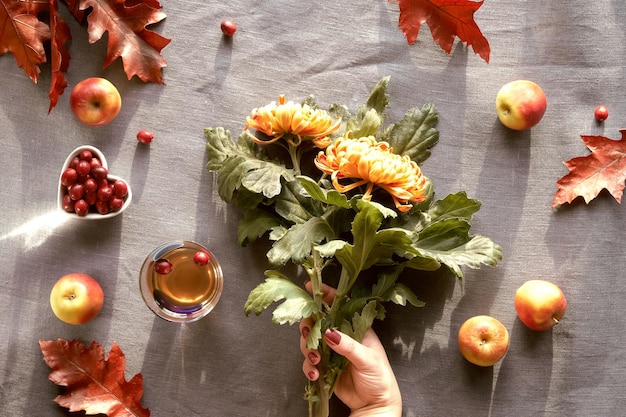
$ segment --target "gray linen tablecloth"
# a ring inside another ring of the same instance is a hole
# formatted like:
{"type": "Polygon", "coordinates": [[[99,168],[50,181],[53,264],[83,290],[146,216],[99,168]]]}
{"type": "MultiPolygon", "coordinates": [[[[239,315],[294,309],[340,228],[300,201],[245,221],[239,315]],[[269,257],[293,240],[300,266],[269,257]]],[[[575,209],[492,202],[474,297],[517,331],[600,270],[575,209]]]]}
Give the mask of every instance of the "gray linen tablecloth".
{"type": "MultiPolygon", "coordinates": [[[[618,140],[626,112],[624,89],[626,53],[626,3],[622,0],[485,1],[474,17],[492,47],[489,64],[457,40],[449,56],[434,43],[426,25],[414,45],[408,45],[398,25],[399,8],[396,2],[197,1],[164,3],[165,20],[153,29],[173,40],[162,52],[169,64],[164,70],[164,86],[126,79],[119,60],[102,70],[106,39],[90,46],[86,32],[59,6],[72,30],[69,88],[48,115],[49,65],[44,65],[39,85],[32,83],[9,54],[0,55],[0,198],[2,202],[0,229],[0,416],[68,416],[52,399],[62,390],[51,382],[37,341],[61,338],[100,342],[107,352],[115,341],[127,356],[126,378],[140,372],[144,378],[143,404],[157,417],[222,416],[306,416],[297,326],[273,326],[270,313],[245,318],[242,308],[250,290],[262,281],[267,247],[260,243],[242,249],[236,243],[237,210],[219,200],[214,175],[206,170],[204,127],[221,126],[238,133],[251,109],[275,101],[280,93],[297,102],[314,93],[321,108],[339,101],[355,111],[381,76],[391,75],[389,121],[397,121],[408,108],[433,102],[440,113],[440,140],[423,166],[440,196],[463,190],[484,203],[473,222],[472,232],[489,236],[503,247],[504,258],[496,268],[466,269],[463,282],[448,273],[410,274],[403,280],[427,305],[421,309],[389,306],[387,320],[375,326],[387,350],[403,394],[404,416],[617,416],[626,411],[626,293],[624,244],[626,209],[605,192],[587,206],[580,199],[558,211],[550,210],[558,179],[567,173],[562,161],[588,153],[579,135],[599,133],[618,140]],[[138,289],[138,271],[147,253],[162,242],[185,238],[206,244],[220,261],[226,278],[223,296],[216,309],[202,321],[183,326],[159,320],[145,307],[138,289]],[[111,172],[128,180],[134,192],[134,202],[122,216],[107,221],[54,223],[58,174],[67,154],[81,144],[95,145],[106,154],[111,172]],[[62,274],[86,272],[101,281],[106,299],[102,314],[87,325],[71,326],[55,318],[48,303],[51,286],[62,274]],[[517,320],[512,301],[517,287],[530,278],[544,278],[562,286],[570,305],[565,318],[553,331],[539,334],[528,330],[517,320]],[[467,317],[485,313],[501,319],[511,333],[511,348],[503,361],[492,368],[477,368],[464,360],[457,349],[457,329],[467,317]],[[494,104],[499,87],[514,79],[532,79],[544,88],[550,104],[542,122],[527,132],[513,132],[497,121],[494,104]],[[121,114],[108,126],[93,128],[80,124],[70,112],[70,87],[88,76],[105,76],[117,85],[124,100],[121,114]],[[223,37],[218,26],[224,18],[234,19],[239,28],[231,42],[223,37]],[[152,129],[156,138],[149,147],[138,144],[135,135],[139,129],[152,129]],[[593,109],[605,103],[611,114],[603,124],[595,123],[593,109]]],[[[342,405],[334,401],[332,416],[349,415],[342,405]]]]}

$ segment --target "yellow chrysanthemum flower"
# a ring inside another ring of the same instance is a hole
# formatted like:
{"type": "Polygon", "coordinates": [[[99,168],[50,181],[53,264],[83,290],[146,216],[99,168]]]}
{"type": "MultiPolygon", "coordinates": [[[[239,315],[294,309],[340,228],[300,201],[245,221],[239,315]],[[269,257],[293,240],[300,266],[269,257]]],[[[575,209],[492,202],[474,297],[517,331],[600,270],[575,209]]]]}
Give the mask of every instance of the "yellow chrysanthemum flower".
{"type": "Polygon", "coordinates": [[[278,105],[273,102],[263,107],[254,109],[246,119],[246,125],[245,130],[252,128],[264,133],[269,139],[261,139],[251,134],[253,142],[264,145],[273,143],[284,137],[291,146],[299,146],[304,139],[311,140],[319,148],[323,149],[331,143],[328,136],[339,128],[342,119],[333,119],[326,111],[312,108],[308,105],[297,104],[290,101],[285,103],[285,95],[280,95],[278,105]]]}
{"type": "Polygon", "coordinates": [[[409,202],[417,203],[425,200],[428,180],[422,173],[418,165],[407,156],[396,155],[387,142],[379,142],[372,136],[355,139],[347,137],[337,139],[316,157],[315,164],[321,171],[331,176],[332,182],[336,190],[342,193],[349,191],[357,187],[367,184],[363,199],[370,202],[374,186],[378,186],[388,192],[391,196],[397,209],[402,212],[410,210],[412,206],[409,202]],[[344,186],[339,182],[346,179],[356,180],[344,186]]]}

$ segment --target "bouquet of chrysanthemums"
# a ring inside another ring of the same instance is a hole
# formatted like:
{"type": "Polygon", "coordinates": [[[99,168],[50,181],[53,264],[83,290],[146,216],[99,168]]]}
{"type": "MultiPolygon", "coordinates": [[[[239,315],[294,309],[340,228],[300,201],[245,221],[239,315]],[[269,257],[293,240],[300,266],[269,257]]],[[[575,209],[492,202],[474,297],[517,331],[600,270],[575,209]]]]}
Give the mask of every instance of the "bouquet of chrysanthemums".
{"type": "Polygon", "coordinates": [[[423,304],[402,280],[412,276],[401,272],[407,269],[434,271],[444,265],[461,279],[463,266],[478,268],[483,265],[495,266],[502,257],[501,248],[487,237],[470,234],[471,220],[482,204],[461,191],[436,201],[432,184],[419,167],[430,155],[430,148],[439,141],[437,109],[431,104],[408,110],[400,122],[385,124],[385,111],[389,103],[387,88],[389,77],[384,77],[373,89],[368,100],[352,115],[344,105],[334,104],[327,110],[319,109],[312,95],[299,104],[289,101],[283,96],[276,102],[252,110],[235,143],[229,131],[221,127],[206,128],[208,170],[216,172],[219,194],[224,201],[234,203],[243,214],[237,229],[238,242],[243,246],[266,235],[272,243],[266,257],[272,269],[266,270],[264,282],[252,290],[244,307],[245,314],[258,314],[276,302],[272,320],[278,324],[292,324],[311,316],[315,323],[307,339],[307,347],[320,350],[321,358],[319,381],[310,383],[305,390],[311,416],[327,416],[334,385],[346,362],[326,346],[322,336],[327,328],[336,328],[360,341],[375,319],[385,319],[385,302],[418,306],[423,304]],[[335,300],[329,305],[322,300],[322,283],[330,283],[337,288],[335,300]],[[302,275],[311,281],[313,291],[310,295],[296,279],[302,275]],[[290,262],[300,267],[294,278],[283,271],[290,262]]]}

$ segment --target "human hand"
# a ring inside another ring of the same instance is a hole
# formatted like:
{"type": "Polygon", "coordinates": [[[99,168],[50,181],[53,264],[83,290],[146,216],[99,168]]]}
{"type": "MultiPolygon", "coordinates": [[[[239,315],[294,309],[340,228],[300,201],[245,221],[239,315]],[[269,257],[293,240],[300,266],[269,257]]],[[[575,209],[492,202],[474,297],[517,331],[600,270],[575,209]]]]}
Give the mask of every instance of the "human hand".
{"type": "MultiPolygon", "coordinates": [[[[334,392],[340,400],[350,408],[352,417],[378,416],[383,417],[401,417],[402,407],[401,394],[394,374],[383,346],[373,329],[368,328],[361,343],[340,331],[330,329],[325,332],[324,339],[330,348],[348,360],[347,366],[340,376],[334,388],[334,392]]],[[[316,381],[320,376],[317,367],[321,359],[319,352],[306,348],[306,340],[313,324],[311,317],[301,320],[300,327],[300,348],[305,358],[303,365],[303,371],[309,380],[316,381]]],[[[335,297],[335,289],[323,284],[323,294],[324,301],[330,304],[335,297]]],[[[311,284],[307,281],[306,286],[307,290],[311,293],[311,284]]]]}

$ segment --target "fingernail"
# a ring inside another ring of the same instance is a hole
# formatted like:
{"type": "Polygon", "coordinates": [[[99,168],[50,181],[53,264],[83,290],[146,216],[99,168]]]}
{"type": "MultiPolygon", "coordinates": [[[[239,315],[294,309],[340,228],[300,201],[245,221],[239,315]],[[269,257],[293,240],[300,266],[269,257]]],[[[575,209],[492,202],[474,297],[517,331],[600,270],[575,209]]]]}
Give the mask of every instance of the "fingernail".
{"type": "Polygon", "coordinates": [[[309,352],[308,355],[309,362],[314,365],[318,365],[317,364],[319,361],[319,356],[314,352],[309,352]]]}
{"type": "Polygon", "coordinates": [[[325,333],[325,338],[328,343],[332,345],[336,345],[340,343],[341,339],[341,335],[336,331],[333,329],[327,329],[325,333]]]}
{"type": "Polygon", "coordinates": [[[301,331],[302,337],[306,339],[310,333],[310,331],[309,327],[305,327],[307,326],[303,327],[301,331]]]}
{"type": "Polygon", "coordinates": [[[315,371],[309,371],[308,374],[308,378],[313,381],[315,381],[317,379],[317,375],[315,371]]]}

